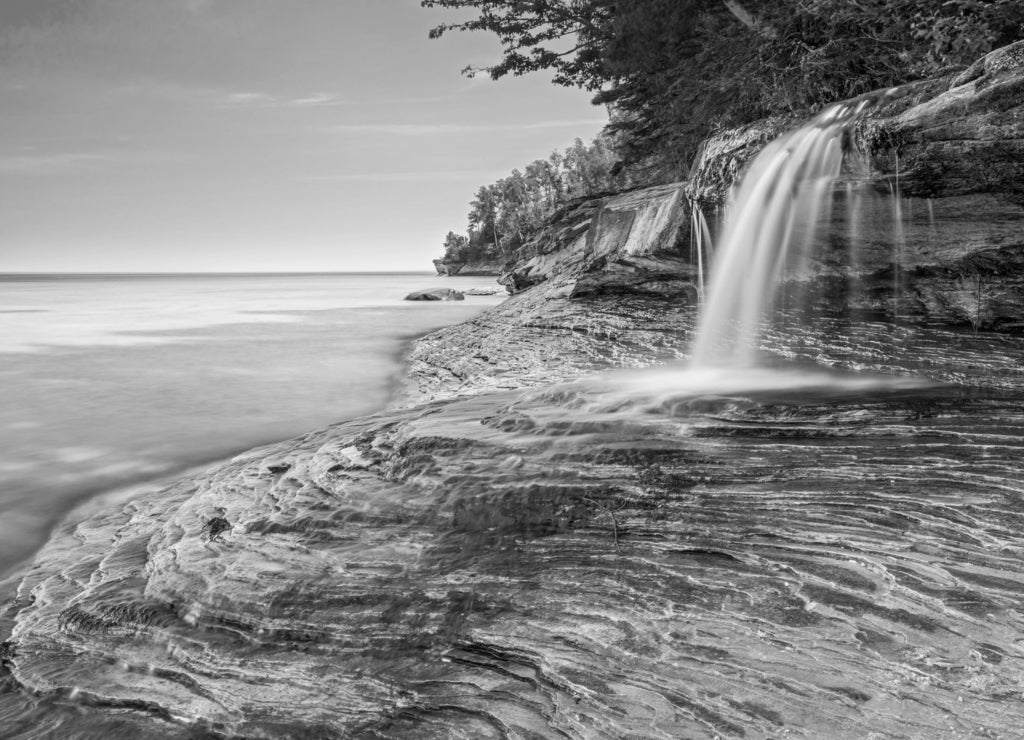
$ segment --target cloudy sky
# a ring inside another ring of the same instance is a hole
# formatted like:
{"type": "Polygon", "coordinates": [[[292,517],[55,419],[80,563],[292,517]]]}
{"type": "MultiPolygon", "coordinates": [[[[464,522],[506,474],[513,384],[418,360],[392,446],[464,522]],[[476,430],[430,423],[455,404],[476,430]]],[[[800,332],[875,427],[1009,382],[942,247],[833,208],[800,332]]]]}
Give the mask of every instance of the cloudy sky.
{"type": "Polygon", "coordinates": [[[494,81],[461,77],[461,67],[497,59],[497,43],[484,35],[458,34],[430,42],[428,28],[452,16],[419,7],[419,0],[0,0],[0,271],[267,271],[428,269],[448,229],[464,230],[467,205],[477,187],[579,138],[592,139],[606,116],[583,92],[555,87],[543,76],[494,81]]]}

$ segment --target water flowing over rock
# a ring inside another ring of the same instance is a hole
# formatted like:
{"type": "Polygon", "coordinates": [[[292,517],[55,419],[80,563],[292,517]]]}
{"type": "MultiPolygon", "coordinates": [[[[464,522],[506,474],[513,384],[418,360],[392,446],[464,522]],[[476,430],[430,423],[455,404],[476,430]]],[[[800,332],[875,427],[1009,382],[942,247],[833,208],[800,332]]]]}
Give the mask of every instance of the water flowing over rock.
{"type": "MultiPolygon", "coordinates": [[[[894,320],[932,320],[1015,333],[1024,327],[1024,228],[1024,42],[991,53],[960,75],[908,85],[898,95],[871,108],[851,128],[844,165],[821,242],[826,249],[787,274],[794,287],[788,293],[828,310],[880,313],[894,320]]],[[[724,217],[729,191],[747,164],[777,135],[796,126],[794,119],[773,119],[712,137],[694,168],[686,191],[711,219],[724,217]]]]}
{"type": "Polygon", "coordinates": [[[756,354],[761,323],[773,306],[775,289],[791,259],[806,260],[816,236],[818,216],[842,165],[842,141],[848,124],[864,105],[831,107],[810,124],[775,141],[760,153],[742,179],[716,257],[710,283],[710,297],[703,307],[693,352],[694,365],[752,365],[756,354]],[[798,245],[804,248],[792,255],[798,245]]]}
{"type": "MultiPolygon", "coordinates": [[[[984,386],[1003,372],[993,358],[1010,353],[1016,395],[863,375],[848,378],[788,370],[776,377],[692,376],[672,367],[524,392],[495,393],[376,415],[245,454],[220,467],[102,511],[58,530],[21,586],[17,623],[3,658],[21,684],[41,694],[177,719],[221,736],[254,738],[345,737],[747,737],[1012,737],[1023,722],[1024,653],[1015,645],[1024,627],[1024,505],[1024,406],[1023,347],[965,335],[949,367],[972,367],[984,386]]],[[[920,333],[893,343],[888,362],[949,351],[950,335],[920,333]]],[[[793,345],[809,353],[828,351],[825,337],[804,336],[793,345]]]]}

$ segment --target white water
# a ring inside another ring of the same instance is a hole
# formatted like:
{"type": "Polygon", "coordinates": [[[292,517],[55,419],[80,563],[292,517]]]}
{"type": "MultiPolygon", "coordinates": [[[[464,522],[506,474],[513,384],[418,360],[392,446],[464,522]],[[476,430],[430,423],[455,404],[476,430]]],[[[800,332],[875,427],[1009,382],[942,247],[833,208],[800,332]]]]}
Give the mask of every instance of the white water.
{"type": "Polygon", "coordinates": [[[400,352],[409,337],[467,319],[502,300],[502,296],[471,296],[461,302],[407,302],[402,297],[413,290],[431,287],[483,287],[488,278],[443,278],[428,274],[327,274],[317,275],[72,275],[0,276],[0,382],[6,395],[0,407],[0,575],[39,546],[54,522],[84,496],[176,472],[337,421],[376,411],[385,405],[401,363],[400,352]]]}
{"type": "Polygon", "coordinates": [[[842,140],[847,126],[868,104],[863,101],[857,105],[832,107],[818,116],[811,123],[772,142],[755,159],[731,197],[730,213],[711,273],[707,299],[700,318],[691,360],[693,368],[755,366],[762,323],[774,302],[782,271],[792,259],[802,260],[815,241],[815,227],[842,165],[842,140]]]}

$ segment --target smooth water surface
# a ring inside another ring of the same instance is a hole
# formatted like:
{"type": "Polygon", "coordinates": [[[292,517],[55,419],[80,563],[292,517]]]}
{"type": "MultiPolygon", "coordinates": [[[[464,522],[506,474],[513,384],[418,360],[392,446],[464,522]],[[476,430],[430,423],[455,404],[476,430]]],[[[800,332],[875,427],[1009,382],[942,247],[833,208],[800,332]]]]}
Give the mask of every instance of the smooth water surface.
{"type": "Polygon", "coordinates": [[[438,327],[459,322],[502,300],[503,296],[471,297],[459,302],[406,302],[402,298],[413,290],[438,286],[466,288],[494,285],[489,278],[443,278],[427,274],[308,274],[304,275],[0,276],[0,376],[5,398],[0,411],[0,575],[32,552],[73,503],[97,492],[139,480],[176,473],[262,443],[275,441],[385,406],[405,340],[438,327]]]}

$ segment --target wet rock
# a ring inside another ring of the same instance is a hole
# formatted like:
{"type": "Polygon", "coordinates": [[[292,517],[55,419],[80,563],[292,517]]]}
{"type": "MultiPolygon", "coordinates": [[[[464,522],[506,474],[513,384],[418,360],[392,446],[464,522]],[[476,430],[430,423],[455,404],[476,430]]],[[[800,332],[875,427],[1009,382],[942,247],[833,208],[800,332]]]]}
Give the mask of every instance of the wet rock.
{"type": "Polygon", "coordinates": [[[460,395],[544,385],[604,369],[646,366],[685,357],[694,316],[693,304],[684,295],[675,299],[638,291],[627,295],[596,292],[579,296],[580,277],[556,278],[510,297],[499,305],[459,326],[443,328],[417,341],[408,356],[405,403],[417,403],[460,395]]]}
{"type": "MultiPolygon", "coordinates": [[[[1013,736],[1023,722],[1024,656],[1013,646],[1024,628],[1024,512],[1018,498],[1024,479],[1024,407],[1017,396],[900,384],[794,386],[789,392],[735,388],[708,395],[668,382],[664,370],[438,402],[349,422],[252,453],[63,527],[39,555],[20,589],[16,624],[3,658],[20,684],[45,697],[72,695],[92,705],[175,719],[219,736],[259,738],[450,737],[902,737],[1013,736]],[[232,524],[209,537],[216,516],[232,524]]],[[[928,337],[910,335],[893,344],[892,357],[923,356],[928,337]]],[[[962,362],[985,362],[985,338],[969,338],[962,362]]]]}
{"type": "Polygon", "coordinates": [[[405,297],[405,300],[414,301],[439,301],[464,300],[465,296],[462,292],[449,288],[431,288],[412,292],[405,297]]]}
{"type": "MultiPolygon", "coordinates": [[[[896,98],[882,99],[852,129],[843,180],[838,184],[821,254],[787,273],[789,297],[809,294],[818,306],[840,311],[878,312],[893,320],[912,318],[966,326],[976,330],[1021,331],[1024,319],[1024,41],[988,54],[963,74],[907,85],[896,98]]],[[[686,190],[714,225],[729,189],[750,159],[771,139],[799,122],[779,118],[720,133],[707,142],[686,190]]]]}

